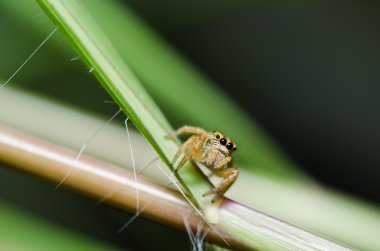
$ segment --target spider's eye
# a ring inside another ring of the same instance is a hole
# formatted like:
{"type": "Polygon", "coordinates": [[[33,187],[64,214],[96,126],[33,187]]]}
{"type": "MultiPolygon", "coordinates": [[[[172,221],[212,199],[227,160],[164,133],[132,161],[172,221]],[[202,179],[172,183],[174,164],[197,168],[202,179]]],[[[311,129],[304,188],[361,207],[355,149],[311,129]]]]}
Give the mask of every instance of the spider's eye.
{"type": "Polygon", "coordinates": [[[224,145],[228,142],[227,141],[225,138],[221,138],[223,139],[220,139],[220,142],[223,146],[224,145]]]}
{"type": "Polygon", "coordinates": [[[233,146],[231,143],[229,143],[226,145],[227,149],[231,150],[233,146]]]}
{"type": "Polygon", "coordinates": [[[233,148],[234,152],[237,148],[235,147],[233,148]]]}
{"type": "Polygon", "coordinates": [[[220,135],[218,135],[214,136],[218,139],[220,138],[220,135]]]}

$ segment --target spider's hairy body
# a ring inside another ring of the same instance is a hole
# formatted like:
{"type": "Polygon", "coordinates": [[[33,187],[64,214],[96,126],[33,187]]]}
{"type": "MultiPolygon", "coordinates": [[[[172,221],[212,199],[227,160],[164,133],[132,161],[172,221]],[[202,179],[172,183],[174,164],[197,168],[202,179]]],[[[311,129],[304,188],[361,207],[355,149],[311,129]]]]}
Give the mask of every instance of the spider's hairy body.
{"type": "Polygon", "coordinates": [[[180,159],[175,171],[177,171],[189,160],[193,160],[198,161],[208,167],[216,176],[224,178],[220,184],[212,190],[204,194],[204,196],[214,194],[221,196],[227,191],[236,180],[238,176],[238,171],[232,164],[232,154],[236,149],[236,144],[230,139],[221,133],[217,132],[212,133],[204,130],[201,128],[189,126],[183,126],[174,132],[168,135],[168,137],[172,137],[185,134],[189,134],[191,135],[183,145],[179,149],[172,162],[174,165],[181,155],[183,155],[182,159],[180,159]]]}

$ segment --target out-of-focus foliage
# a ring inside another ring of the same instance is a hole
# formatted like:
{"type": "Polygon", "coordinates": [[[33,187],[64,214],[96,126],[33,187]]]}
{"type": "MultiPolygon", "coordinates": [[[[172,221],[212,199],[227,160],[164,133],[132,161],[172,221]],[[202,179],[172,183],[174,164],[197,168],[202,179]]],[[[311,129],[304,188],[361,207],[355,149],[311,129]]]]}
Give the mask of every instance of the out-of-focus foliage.
{"type": "Polygon", "coordinates": [[[1,223],[0,232],[0,249],[5,250],[58,250],[79,250],[121,250],[117,248],[107,245],[96,240],[85,236],[81,233],[76,232],[51,223],[41,218],[36,217],[25,212],[20,211],[0,201],[0,219],[1,223]]]}

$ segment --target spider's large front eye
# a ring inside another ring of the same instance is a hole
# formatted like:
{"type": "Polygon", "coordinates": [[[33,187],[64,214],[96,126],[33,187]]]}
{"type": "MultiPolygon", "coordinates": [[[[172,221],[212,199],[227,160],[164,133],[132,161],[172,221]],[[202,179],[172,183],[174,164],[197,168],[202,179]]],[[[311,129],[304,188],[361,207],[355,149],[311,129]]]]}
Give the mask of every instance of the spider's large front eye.
{"type": "Polygon", "coordinates": [[[220,142],[223,146],[224,145],[228,142],[227,141],[225,138],[221,138],[223,139],[220,139],[220,142]]]}
{"type": "Polygon", "coordinates": [[[233,146],[231,143],[229,143],[226,145],[227,149],[231,150],[233,146]]]}

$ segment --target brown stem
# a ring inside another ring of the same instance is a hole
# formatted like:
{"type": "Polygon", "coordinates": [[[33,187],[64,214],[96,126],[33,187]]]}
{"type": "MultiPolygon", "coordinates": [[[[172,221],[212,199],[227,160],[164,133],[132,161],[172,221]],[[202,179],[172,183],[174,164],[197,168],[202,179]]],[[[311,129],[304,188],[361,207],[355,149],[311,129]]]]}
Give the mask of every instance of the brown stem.
{"type": "MultiPolygon", "coordinates": [[[[133,173],[125,169],[83,155],[76,161],[77,153],[12,129],[0,125],[0,161],[27,172],[49,180],[58,184],[69,171],[71,173],[64,182],[63,186],[70,188],[97,199],[105,199],[104,202],[132,213],[136,212],[136,203],[135,182],[133,173]]],[[[195,232],[198,226],[203,221],[193,213],[191,208],[178,192],[160,186],[145,178],[139,177],[138,182],[140,209],[143,209],[140,215],[160,223],[185,231],[184,220],[186,216],[192,229],[195,232]]],[[[225,245],[218,235],[211,231],[205,225],[205,231],[209,231],[208,240],[217,243],[221,245],[225,245]]],[[[243,247],[231,238],[224,236],[230,245],[240,249],[243,247]]]]}
{"type": "MultiPolygon", "coordinates": [[[[104,202],[130,212],[135,212],[136,206],[135,179],[131,172],[119,167],[85,156],[76,161],[77,153],[0,125],[0,160],[22,170],[47,179],[58,184],[69,171],[70,173],[63,185],[98,199],[113,194],[104,202]]],[[[231,236],[223,235],[232,248],[240,250],[249,248],[272,250],[352,250],[341,245],[320,237],[230,200],[225,199],[219,210],[219,220],[218,229],[227,231],[231,236]]],[[[183,220],[186,216],[194,232],[197,226],[203,222],[192,212],[192,208],[186,203],[179,193],[162,187],[146,179],[139,177],[138,184],[140,204],[143,209],[142,216],[177,229],[185,230],[183,220]]],[[[208,228],[208,241],[226,246],[225,242],[213,231],[208,228]]]]}

